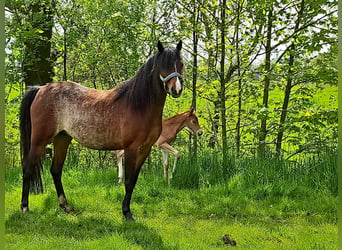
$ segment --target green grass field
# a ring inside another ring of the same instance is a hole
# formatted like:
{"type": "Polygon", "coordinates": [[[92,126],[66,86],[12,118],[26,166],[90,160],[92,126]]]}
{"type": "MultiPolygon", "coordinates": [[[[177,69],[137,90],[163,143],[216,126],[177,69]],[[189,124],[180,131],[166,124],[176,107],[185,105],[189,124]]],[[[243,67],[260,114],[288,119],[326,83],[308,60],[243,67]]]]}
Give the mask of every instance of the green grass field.
{"type": "MultiPolygon", "coordinates": [[[[231,178],[216,184],[201,184],[196,187],[189,186],[185,188],[175,180],[168,185],[163,182],[162,171],[150,171],[149,165],[143,169],[133,195],[131,206],[136,222],[126,222],[121,213],[121,205],[124,195],[124,187],[117,183],[116,168],[95,168],[77,169],[67,165],[63,175],[64,186],[69,203],[76,209],[72,214],[65,214],[59,207],[52,179],[46,167],[44,172],[45,194],[30,195],[30,214],[23,214],[20,210],[21,188],[21,171],[17,168],[8,168],[6,172],[6,249],[214,249],[225,249],[235,242],[235,249],[337,249],[337,232],[336,217],[337,197],[326,188],[315,189],[299,182],[292,182],[284,177],[279,177],[281,185],[276,185],[276,180],[265,182],[262,176],[259,181],[248,180],[247,176],[253,174],[252,170],[236,174],[231,178]],[[229,235],[230,242],[222,240],[225,235],[229,235]]],[[[179,166],[180,173],[186,167],[184,163],[179,166]]]]}

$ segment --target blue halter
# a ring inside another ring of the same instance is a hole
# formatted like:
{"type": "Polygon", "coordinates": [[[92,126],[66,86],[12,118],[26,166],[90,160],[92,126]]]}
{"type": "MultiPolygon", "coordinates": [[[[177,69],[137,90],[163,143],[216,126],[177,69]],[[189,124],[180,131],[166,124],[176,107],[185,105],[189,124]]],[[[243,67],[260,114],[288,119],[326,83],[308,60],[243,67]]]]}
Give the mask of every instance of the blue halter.
{"type": "Polygon", "coordinates": [[[182,79],[182,77],[180,73],[176,72],[173,72],[171,73],[167,76],[165,78],[160,75],[160,78],[163,83],[163,85],[165,92],[170,94],[166,87],[166,83],[171,79],[174,77],[180,77],[178,78],[182,79]]]}
{"type": "Polygon", "coordinates": [[[181,74],[177,72],[174,72],[172,73],[165,77],[165,78],[160,75],[160,77],[161,81],[165,84],[171,79],[174,77],[179,77],[181,80],[182,78],[181,74]]]}

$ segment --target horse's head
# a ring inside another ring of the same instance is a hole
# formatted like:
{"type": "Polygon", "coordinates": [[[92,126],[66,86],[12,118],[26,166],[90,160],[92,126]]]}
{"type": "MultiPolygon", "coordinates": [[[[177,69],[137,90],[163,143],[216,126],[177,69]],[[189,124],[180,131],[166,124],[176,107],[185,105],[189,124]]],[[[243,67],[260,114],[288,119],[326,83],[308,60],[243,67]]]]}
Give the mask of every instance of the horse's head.
{"type": "Polygon", "coordinates": [[[201,129],[199,124],[198,119],[193,108],[192,108],[186,113],[188,113],[185,121],[185,126],[189,128],[193,133],[198,135],[202,135],[203,133],[202,129],[201,129]]]}
{"type": "Polygon", "coordinates": [[[183,64],[182,59],[180,53],[182,46],[182,40],[177,44],[176,48],[164,48],[160,41],[158,43],[158,54],[156,58],[157,62],[156,63],[160,79],[166,92],[170,94],[171,96],[176,98],[180,96],[183,89],[183,78],[182,80],[183,64]]]}

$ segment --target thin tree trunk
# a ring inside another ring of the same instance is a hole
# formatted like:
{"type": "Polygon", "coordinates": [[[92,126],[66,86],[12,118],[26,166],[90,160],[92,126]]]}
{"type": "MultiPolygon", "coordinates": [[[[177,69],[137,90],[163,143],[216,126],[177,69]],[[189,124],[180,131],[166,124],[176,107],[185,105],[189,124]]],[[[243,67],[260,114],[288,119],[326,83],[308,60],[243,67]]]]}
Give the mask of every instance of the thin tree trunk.
{"type": "Polygon", "coordinates": [[[228,151],[227,153],[228,148],[227,137],[226,116],[226,106],[225,99],[226,101],[225,95],[226,97],[225,85],[226,81],[225,80],[225,42],[226,31],[225,27],[226,5],[226,0],[221,0],[221,24],[220,28],[221,36],[221,51],[220,72],[220,101],[221,117],[222,139],[223,161],[225,163],[227,162],[228,158],[228,151]]]}
{"type": "Polygon", "coordinates": [[[240,132],[241,120],[242,98],[242,86],[241,75],[240,62],[239,43],[239,34],[240,14],[240,5],[238,2],[237,10],[237,14],[235,30],[235,45],[237,61],[237,65],[238,83],[238,114],[236,126],[236,147],[237,153],[239,156],[240,150],[241,136],[240,132]]]}
{"type": "Polygon", "coordinates": [[[64,44],[63,61],[63,81],[66,81],[67,79],[67,47],[66,28],[64,28],[64,44]]]}
{"type": "MultiPolygon", "coordinates": [[[[210,125],[212,134],[210,136],[208,140],[208,147],[215,148],[218,138],[217,138],[220,121],[220,103],[218,99],[214,99],[213,102],[214,108],[214,112],[212,116],[210,116],[210,125]]],[[[206,50],[208,54],[208,58],[207,63],[208,66],[207,71],[207,81],[211,81],[216,78],[215,71],[216,73],[216,62],[218,61],[217,56],[217,51],[214,46],[209,46],[206,50]]],[[[204,27],[205,33],[205,40],[211,42],[215,41],[217,45],[217,36],[214,37],[212,28],[211,23],[211,18],[208,17],[205,12],[201,12],[201,16],[204,27]]]]}
{"type": "MultiPolygon", "coordinates": [[[[264,69],[265,73],[264,81],[263,102],[263,106],[264,108],[268,108],[269,91],[270,81],[269,75],[271,67],[271,53],[272,25],[273,15],[272,11],[273,11],[271,6],[268,13],[267,30],[267,39],[266,44],[265,67],[264,69]]],[[[266,143],[267,129],[267,117],[263,116],[262,115],[261,122],[259,141],[259,147],[258,151],[260,156],[264,156],[265,152],[266,143]]]]}
{"type": "MultiPolygon", "coordinates": [[[[196,89],[198,73],[197,69],[198,51],[198,30],[197,32],[198,26],[199,10],[198,5],[194,2],[193,9],[193,69],[192,74],[193,72],[192,79],[192,106],[196,111],[197,103],[197,87],[196,89]]],[[[192,158],[195,163],[197,159],[197,144],[196,135],[192,141],[193,146],[191,151],[189,152],[192,152],[192,158]]],[[[192,137],[190,133],[190,142],[192,137]]]]}
{"type": "MultiPolygon", "coordinates": [[[[276,143],[276,152],[279,156],[280,155],[282,146],[282,142],[284,131],[284,127],[287,115],[288,108],[290,97],[292,86],[292,82],[293,78],[292,78],[294,62],[295,55],[295,51],[296,47],[294,42],[293,42],[290,47],[290,53],[289,62],[288,66],[289,66],[287,77],[287,81],[284,93],[284,100],[283,102],[281,115],[279,123],[278,133],[276,143]]],[[[301,1],[300,9],[298,13],[298,16],[294,30],[296,33],[299,28],[305,5],[305,0],[301,1]]]]}
{"type": "MultiPolygon", "coordinates": [[[[193,49],[194,53],[193,58],[193,70],[192,89],[192,109],[193,107],[196,111],[197,105],[197,91],[196,87],[197,81],[197,54],[198,40],[197,33],[195,30],[193,33],[193,49]]],[[[195,138],[193,141],[193,158],[196,162],[197,156],[197,141],[195,138]]]]}
{"type": "Polygon", "coordinates": [[[289,65],[288,73],[287,82],[284,93],[284,100],[283,102],[281,115],[279,125],[277,138],[276,143],[276,151],[279,156],[280,154],[282,145],[282,141],[284,130],[285,121],[286,119],[288,106],[290,98],[290,95],[292,87],[292,68],[294,64],[294,54],[295,46],[293,43],[290,50],[289,65]]]}

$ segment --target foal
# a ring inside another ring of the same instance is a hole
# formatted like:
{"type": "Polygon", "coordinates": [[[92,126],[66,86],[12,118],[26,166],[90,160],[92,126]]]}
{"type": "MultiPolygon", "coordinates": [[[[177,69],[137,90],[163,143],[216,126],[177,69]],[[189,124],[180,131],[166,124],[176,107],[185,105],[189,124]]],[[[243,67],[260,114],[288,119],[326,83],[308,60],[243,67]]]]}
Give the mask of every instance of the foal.
{"type": "MultiPolygon", "coordinates": [[[[164,171],[164,180],[168,183],[168,170],[169,166],[168,157],[169,153],[172,153],[175,157],[175,159],[171,175],[171,179],[175,171],[177,162],[180,156],[180,152],[171,146],[175,140],[178,133],[184,128],[189,128],[191,132],[198,135],[202,135],[202,129],[201,129],[196,115],[192,107],[190,110],[183,113],[178,114],[170,118],[163,120],[162,127],[162,131],[158,139],[154,145],[162,150],[164,171]]],[[[118,162],[118,175],[119,183],[123,182],[123,165],[124,151],[120,149],[116,154],[118,162]]]]}

